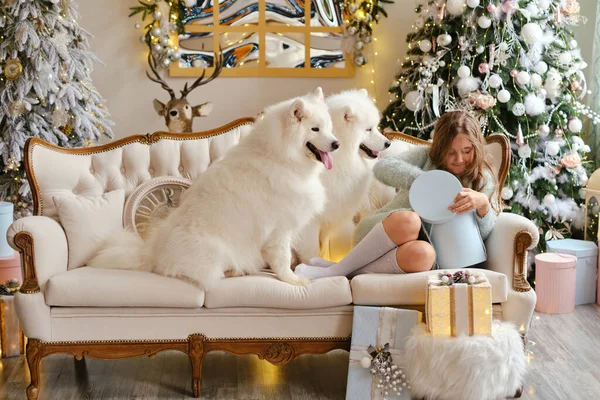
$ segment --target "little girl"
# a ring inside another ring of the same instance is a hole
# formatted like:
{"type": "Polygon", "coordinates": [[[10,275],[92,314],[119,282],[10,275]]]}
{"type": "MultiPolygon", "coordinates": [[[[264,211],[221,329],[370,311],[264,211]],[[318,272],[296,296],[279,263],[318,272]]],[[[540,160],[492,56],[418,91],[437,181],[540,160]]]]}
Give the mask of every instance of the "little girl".
{"type": "Polygon", "coordinates": [[[450,172],[460,180],[464,188],[456,197],[449,210],[458,214],[475,210],[476,219],[483,241],[491,233],[500,210],[501,202],[496,180],[485,154],[485,142],[478,121],[466,111],[457,111],[444,114],[436,123],[434,139],[431,147],[421,146],[395,157],[384,158],[374,166],[374,175],[379,181],[398,190],[398,194],[386,205],[361,221],[355,231],[355,246],[340,262],[334,264],[318,258],[310,260],[312,265],[299,264],[294,271],[297,275],[311,279],[332,276],[353,276],[366,273],[411,273],[431,270],[435,264],[436,254],[424,231],[424,224],[416,213],[411,210],[409,202],[409,189],[415,179],[425,171],[440,169],[450,172]]]}

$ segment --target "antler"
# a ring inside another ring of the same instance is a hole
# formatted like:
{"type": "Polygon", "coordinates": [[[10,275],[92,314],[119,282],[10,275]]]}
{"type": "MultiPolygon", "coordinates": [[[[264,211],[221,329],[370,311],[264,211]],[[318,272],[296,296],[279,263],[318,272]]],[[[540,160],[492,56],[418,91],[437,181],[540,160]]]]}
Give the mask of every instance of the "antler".
{"type": "Polygon", "coordinates": [[[203,81],[205,74],[206,70],[204,70],[199,78],[188,88],[187,82],[184,87],[184,88],[181,92],[182,98],[186,98],[187,95],[197,87],[208,83],[217,77],[221,73],[223,66],[223,54],[220,50],[215,55],[214,70],[211,76],[207,79],[203,81]]]}
{"type": "Polygon", "coordinates": [[[155,61],[151,53],[149,53],[148,56],[148,63],[150,67],[156,78],[154,78],[146,71],[148,78],[154,82],[159,83],[163,89],[167,91],[169,94],[171,98],[171,100],[176,98],[176,96],[174,92],[168,85],[160,76],[160,75],[157,71],[155,65],[155,61]]]}

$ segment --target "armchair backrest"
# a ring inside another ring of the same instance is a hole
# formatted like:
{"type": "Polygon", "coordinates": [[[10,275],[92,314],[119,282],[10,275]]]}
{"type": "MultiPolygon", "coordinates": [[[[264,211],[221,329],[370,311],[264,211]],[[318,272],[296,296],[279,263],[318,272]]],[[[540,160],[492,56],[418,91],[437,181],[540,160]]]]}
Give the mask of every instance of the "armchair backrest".
{"type": "Polygon", "coordinates": [[[193,180],[214,162],[222,158],[229,148],[238,143],[240,138],[248,134],[254,118],[242,118],[222,127],[210,131],[188,134],[172,134],[164,132],[158,132],[151,134],[130,136],[102,146],[69,149],[58,147],[37,138],[29,139],[25,147],[25,166],[34,201],[34,215],[42,215],[57,218],[57,212],[52,200],[53,196],[66,194],[91,196],[95,197],[116,189],[125,189],[126,198],[141,184],[155,177],[162,176],[170,176],[181,177],[193,180]]]}

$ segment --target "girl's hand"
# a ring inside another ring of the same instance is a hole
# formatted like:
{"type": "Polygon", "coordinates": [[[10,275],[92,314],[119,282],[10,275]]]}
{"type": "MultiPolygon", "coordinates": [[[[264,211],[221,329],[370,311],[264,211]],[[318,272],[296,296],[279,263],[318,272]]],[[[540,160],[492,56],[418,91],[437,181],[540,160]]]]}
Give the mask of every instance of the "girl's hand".
{"type": "Polygon", "coordinates": [[[482,218],[487,213],[489,206],[489,200],[486,194],[467,188],[463,188],[463,191],[459,193],[454,200],[454,202],[448,209],[454,213],[461,214],[473,210],[477,210],[477,214],[482,218]]]}

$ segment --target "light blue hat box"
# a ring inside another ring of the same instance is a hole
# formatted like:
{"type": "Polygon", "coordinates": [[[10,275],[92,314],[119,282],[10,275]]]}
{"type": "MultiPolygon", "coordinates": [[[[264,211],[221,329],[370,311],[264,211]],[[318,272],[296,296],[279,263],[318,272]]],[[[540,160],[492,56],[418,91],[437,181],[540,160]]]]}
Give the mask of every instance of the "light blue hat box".
{"type": "Polygon", "coordinates": [[[421,174],[412,184],[409,193],[409,199],[412,209],[420,216],[422,220],[432,225],[430,235],[431,242],[437,254],[437,262],[440,269],[453,269],[469,267],[483,262],[487,259],[486,250],[477,223],[474,210],[460,215],[449,211],[448,207],[453,204],[456,196],[463,188],[459,180],[449,172],[441,170],[432,170],[421,174]]]}
{"type": "Polygon", "coordinates": [[[559,239],[546,242],[547,251],[554,253],[563,253],[573,255],[577,257],[576,272],[576,294],[575,305],[595,303],[596,299],[597,266],[598,258],[598,247],[596,243],[589,241],[574,239],[559,239]]]}

